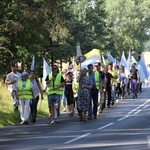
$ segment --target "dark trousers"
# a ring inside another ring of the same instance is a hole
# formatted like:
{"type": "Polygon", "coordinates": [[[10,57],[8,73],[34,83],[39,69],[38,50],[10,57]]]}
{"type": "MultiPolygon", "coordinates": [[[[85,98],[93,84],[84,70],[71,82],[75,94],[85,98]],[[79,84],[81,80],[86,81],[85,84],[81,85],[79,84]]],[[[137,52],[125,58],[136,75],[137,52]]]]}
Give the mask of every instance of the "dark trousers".
{"type": "Polygon", "coordinates": [[[123,85],[121,88],[121,95],[124,99],[125,95],[125,86],[127,85],[123,85]]]}
{"type": "Polygon", "coordinates": [[[130,94],[130,80],[131,80],[130,78],[127,84],[127,90],[129,96],[130,94]]]}
{"type": "Polygon", "coordinates": [[[32,98],[30,105],[31,113],[32,119],[36,119],[37,109],[38,102],[39,100],[39,96],[38,96],[33,100],[32,98]]]}
{"type": "Polygon", "coordinates": [[[138,83],[140,84],[139,86],[140,94],[142,91],[142,82],[138,83]]]}
{"type": "Polygon", "coordinates": [[[88,116],[92,117],[92,100],[93,102],[93,115],[96,116],[97,115],[98,105],[98,90],[96,89],[91,89],[90,92],[90,101],[89,105],[88,116]]]}

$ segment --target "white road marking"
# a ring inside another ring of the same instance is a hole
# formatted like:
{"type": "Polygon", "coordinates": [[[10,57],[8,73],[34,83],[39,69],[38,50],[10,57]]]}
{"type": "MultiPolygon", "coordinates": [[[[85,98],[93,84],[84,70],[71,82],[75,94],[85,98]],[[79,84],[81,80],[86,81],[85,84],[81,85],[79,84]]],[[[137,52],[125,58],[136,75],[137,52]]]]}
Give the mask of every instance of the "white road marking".
{"type": "MultiPolygon", "coordinates": [[[[127,113],[127,114],[131,115],[129,114],[133,114],[131,113],[138,111],[138,108],[139,110],[142,106],[143,108],[147,106],[148,107],[146,104],[149,102],[150,102],[150,99],[147,100],[147,101],[136,108],[127,113]]],[[[136,113],[134,113],[134,114],[135,114],[136,113]]]]}
{"type": "Polygon", "coordinates": [[[91,134],[92,133],[87,133],[85,134],[73,139],[66,142],[63,144],[68,144],[78,140],[87,136],[91,134]]]}
{"type": "Polygon", "coordinates": [[[126,114],[130,114],[129,115],[131,114],[135,111],[137,111],[137,109],[135,109],[131,110],[131,111],[126,114]]]}
{"type": "Polygon", "coordinates": [[[146,105],[143,107],[144,109],[148,107],[150,105],[146,105]]]}
{"type": "MultiPolygon", "coordinates": [[[[139,109],[142,107],[145,108],[149,106],[150,105],[146,105],[149,101],[150,103],[150,99],[148,100],[147,101],[136,108],[127,113],[127,115],[117,120],[117,121],[121,121],[129,117],[130,117],[130,116],[134,111],[134,114],[137,114],[143,110],[139,109]]],[[[87,136],[93,133],[87,133],[85,134],[73,139],[66,142],[63,144],[68,144],[78,140],[87,136]]],[[[101,130],[110,126],[114,124],[115,123],[111,123],[107,124],[97,129],[97,130],[101,130]]]]}
{"type": "Polygon", "coordinates": [[[114,124],[115,123],[110,123],[108,124],[97,129],[97,130],[101,130],[105,128],[114,124]]]}
{"type": "Polygon", "coordinates": [[[127,115],[123,117],[117,120],[117,121],[121,121],[129,117],[129,115],[127,115]]]}
{"type": "Polygon", "coordinates": [[[139,110],[134,113],[135,115],[142,111],[140,108],[139,110]]]}

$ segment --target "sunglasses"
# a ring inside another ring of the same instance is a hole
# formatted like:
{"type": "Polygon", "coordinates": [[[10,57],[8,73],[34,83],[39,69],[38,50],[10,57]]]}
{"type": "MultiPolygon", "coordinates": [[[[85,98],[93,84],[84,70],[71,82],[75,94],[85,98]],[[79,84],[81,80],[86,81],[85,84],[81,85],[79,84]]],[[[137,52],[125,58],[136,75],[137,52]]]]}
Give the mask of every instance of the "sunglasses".
{"type": "Polygon", "coordinates": [[[96,65],[95,65],[96,68],[100,66],[96,65]]]}
{"type": "Polygon", "coordinates": [[[58,68],[53,68],[53,70],[56,70],[58,68]]]}

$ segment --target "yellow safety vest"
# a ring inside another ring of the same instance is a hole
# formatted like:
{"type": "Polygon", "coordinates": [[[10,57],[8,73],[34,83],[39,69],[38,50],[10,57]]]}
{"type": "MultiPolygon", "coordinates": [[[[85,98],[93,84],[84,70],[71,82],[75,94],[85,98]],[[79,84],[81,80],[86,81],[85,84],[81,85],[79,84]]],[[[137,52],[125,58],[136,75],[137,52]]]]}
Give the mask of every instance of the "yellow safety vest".
{"type": "MultiPolygon", "coordinates": [[[[116,77],[117,75],[117,71],[113,70],[108,72],[111,73],[113,77],[116,77]]],[[[112,78],[114,79],[112,79],[112,84],[115,85],[117,85],[117,79],[112,78]]]]}
{"type": "Polygon", "coordinates": [[[18,81],[18,90],[19,88],[18,93],[19,100],[23,100],[24,99],[28,100],[33,98],[30,85],[31,83],[29,79],[26,80],[26,83],[24,87],[23,86],[23,82],[20,78],[18,81]]]}
{"type": "MultiPolygon", "coordinates": [[[[53,88],[59,86],[61,82],[61,77],[62,77],[61,73],[58,73],[55,80],[54,79],[54,84],[53,86],[53,81],[50,82],[47,86],[47,94],[50,95],[54,94],[61,95],[63,94],[63,89],[61,86],[59,89],[55,90],[53,90],[53,88]]],[[[52,74],[49,74],[49,81],[52,77],[52,74]]]]}
{"type": "MultiPolygon", "coordinates": [[[[94,73],[94,77],[97,90],[98,89],[100,89],[99,84],[100,86],[100,77],[99,72],[95,71],[94,73]]],[[[89,72],[87,72],[87,76],[89,77],[89,72]]]]}

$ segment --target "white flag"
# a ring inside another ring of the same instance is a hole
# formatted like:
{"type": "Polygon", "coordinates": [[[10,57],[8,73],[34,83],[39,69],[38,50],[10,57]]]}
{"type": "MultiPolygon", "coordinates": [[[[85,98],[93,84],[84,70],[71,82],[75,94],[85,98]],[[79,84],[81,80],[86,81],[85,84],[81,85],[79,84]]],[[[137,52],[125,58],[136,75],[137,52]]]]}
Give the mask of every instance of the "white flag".
{"type": "Polygon", "coordinates": [[[35,55],[34,55],[32,60],[31,69],[32,70],[34,70],[35,64],[35,55]]]}
{"type": "Polygon", "coordinates": [[[127,61],[127,67],[129,72],[130,72],[131,64],[131,51],[129,51],[127,61]]]}
{"type": "Polygon", "coordinates": [[[104,65],[106,65],[106,61],[103,55],[102,56],[102,60],[104,65]]]}
{"type": "Polygon", "coordinates": [[[130,71],[128,69],[127,61],[124,54],[124,50],[122,53],[120,64],[121,67],[121,65],[124,66],[125,70],[125,73],[127,77],[130,73],[130,71]]]}
{"type": "Polygon", "coordinates": [[[148,80],[148,76],[149,76],[145,62],[143,55],[140,60],[138,62],[136,68],[138,69],[140,78],[143,83],[145,80],[148,80]]]}
{"type": "Polygon", "coordinates": [[[48,64],[44,58],[43,59],[43,77],[44,83],[43,81],[44,85],[44,90],[46,88],[46,84],[45,80],[48,74],[49,75],[52,71],[52,69],[48,64]]]}
{"type": "Polygon", "coordinates": [[[131,56],[131,61],[132,65],[133,63],[137,64],[138,63],[134,57],[135,56],[131,56]]]}

